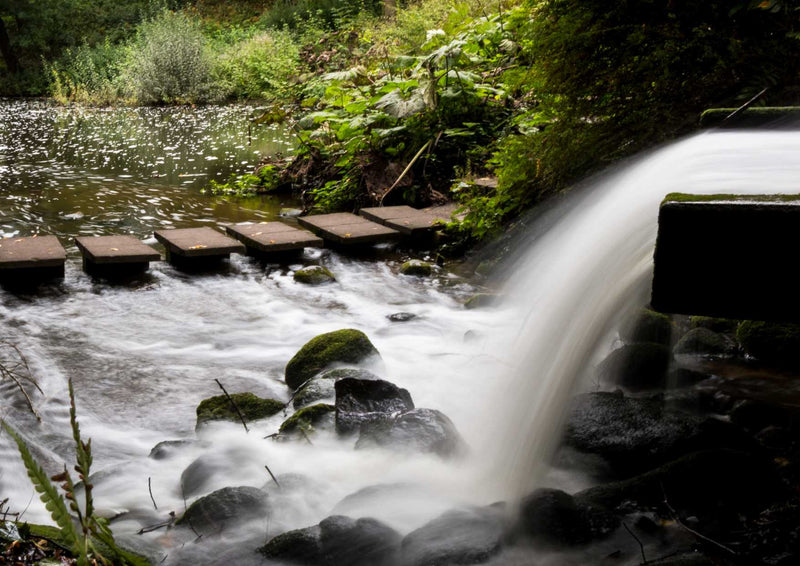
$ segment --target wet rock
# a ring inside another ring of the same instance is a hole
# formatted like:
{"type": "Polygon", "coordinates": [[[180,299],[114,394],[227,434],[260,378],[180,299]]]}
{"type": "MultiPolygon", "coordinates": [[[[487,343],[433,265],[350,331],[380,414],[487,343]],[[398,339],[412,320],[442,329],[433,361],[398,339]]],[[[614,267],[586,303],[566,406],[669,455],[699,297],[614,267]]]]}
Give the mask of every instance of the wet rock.
{"type": "Polygon", "coordinates": [[[160,442],[153,447],[149,453],[149,457],[155,460],[161,460],[169,458],[183,449],[193,446],[197,442],[193,440],[169,440],[160,442]]]}
{"type": "Polygon", "coordinates": [[[196,430],[204,424],[214,420],[223,420],[240,422],[239,411],[246,422],[265,418],[271,416],[282,410],[284,406],[282,402],[272,399],[265,399],[258,397],[252,393],[232,393],[229,398],[224,395],[215,396],[202,401],[196,409],[197,419],[196,430]],[[232,405],[231,400],[235,403],[236,408],[232,405]]]}
{"type": "Polygon", "coordinates": [[[695,328],[686,333],[676,344],[673,351],[675,355],[683,355],[717,357],[727,357],[734,356],[737,351],[736,344],[730,339],[724,335],[705,328],[695,328]]]}
{"type": "Polygon", "coordinates": [[[593,539],[608,535],[619,525],[619,520],[610,513],[585,505],[579,505],[572,496],[560,490],[543,488],[537,490],[522,500],[516,532],[532,539],[539,544],[552,547],[567,548],[587,543],[593,539]]]}
{"type": "Polygon", "coordinates": [[[191,504],[177,524],[188,525],[202,534],[217,532],[243,521],[265,515],[269,507],[268,497],[265,492],[256,488],[247,486],[223,488],[201,498],[191,504]]]}
{"type": "Polygon", "coordinates": [[[381,379],[378,376],[366,370],[354,368],[338,368],[325,371],[310,379],[296,391],[293,397],[293,407],[297,409],[315,402],[328,399],[333,400],[335,396],[335,390],[334,385],[336,381],[345,378],[353,378],[371,380],[381,379]]]}
{"type": "Polygon", "coordinates": [[[394,313],[387,316],[388,319],[392,322],[406,322],[417,318],[417,315],[412,313],[406,312],[397,312],[399,313],[394,313]]]}
{"type": "Polygon", "coordinates": [[[395,564],[402,537],[394,529],[375,519],[369,518],[361,518],[357,520],[343,516],[331,516],[320,522],[320,540],[324,557],[329,565],[368,566],[387,566],[395,564]]]}
{"type": "Polygon", "coordinates": [[[662,344],[648,343],[638,343],[636,344],[628,344],[611,352],[599,366],[598,373],[601,379],[609,383],[613,383],[634,391],[661,388],[665,386],[667,379],[667,374],[672,357],[670,349],[662,344]]]}
{"type": "Polygon", "coordinates": [[[736,333],[736,337],[746,353],[763,362],[780,366],[794,368],[800,367],[800,324],[784,323],[776,323],[757,321],[743,321],[739,326],[736,333]]]}
{"type": "Polygon", "coordinates": [[[499,298],[496,294],[484,293],[479,293],[472,296],[464,303],[464,307],[468,310],[493,306],[499,303],[499,298]]]}
{"type": "Polygon", "coordinates": [[[465,445],[455,426],[449,418],[439,411],[430,409],[415,409],[401,414],[396,417],[365,426],[361,425],[361,432],[356,445],[357,449],[367,448],[373,446],[386,446],[410,451],[426,453],[433,453],[445,458],[457,455],[464,450],[465,445]]]}
{"type": "Polygon", "coordinates": [[[648,566],[714,566],[716,563],[709,558],[697,552],[691,552],[661,559],[647,562],[648,566]]]}
{"type": "Polygon", "coordinates": [[[413,276],[426,277],[432,275],[433,268],[430,263],[415,259],[413,259],[403,263],[400,269],[401,274],[409,276],[413,276]]]}
{"type": "Polygon", "coordinates": [[[709,317],[705,316],[692,316],[689,322],[690,328],[705,328],[714,332],[724,334],[735,334],[739,321],[733,319],[709,317]]]}
{"type": "Polygon", "coordinates": [[[305,433],[307,436],[319,429],[328,429],[333,428],[335,406],[327,404],[316,404],[302,408],[296,412],[280,425],[279,432],[281,435],[300,434],[305,433]]]}
{"type": "Polygon", "coordinates": [[[182,495],[186,497],[190,497],[202,492],[204,488],[208,485],[215,474],[225,470],[227,466],[220,458],[209,455],[204,455],[197,458],[182,472],[180,480],[180,490],[182,495]]]}
{"type": "Polygon", "coordinates": [[[729,522],[738,520],[738,514],[761,509],[784,496],[782,485],[769,462],[758,457],[735,451],[714,449],[692,453],[641,475],[622,481],[597,486],[583,491],[574,496],[579,505],[594,505],[601,508],[626,512],[637,509],[663,510],[665,497],[681,517],[697,516],[706,528],[730,528],[729,522]]]}
{"type": "Polygon", "coordinates": [[[289,362],[285,370],[285,380],[290,389],[296,389],[309,379],[327,367],[336,363],[349,364],[356,364],[374,356],[379,356],[378,352],[363,332],[353,329],[343,329],[320,335],[307,342],[289,362]]]}
{"type": "Polygon", "coordinates": [[[293,278],[296,282],[309,285],[318,285],[335,282],[336,280],[332,272],[323,266],[315,265],[302,268],[294,272],[293,278]]]}
{"type": "Polygon", "coordinates": [[[339,380],[335,383],[336,431],[341,434],[357,433],[362,424],[379,422],[388,419],[395,413],[404,412],[414,409],[414,404],[408,391],[384,380],[368,380],[349,378],[339,380]]]}
{"type": "Polygon", "coordinates": [[[626,342],[633,343],[655,343],[669,346],[672,333],[672,321],[668,315],[654,311],[650,309],[642,309],[637,315],[632,322],[622,328],[620,334],[621,338],[626,342]]]}
{"type": "Polygon", "coordinates": [[[692,451],[721,447],[748,449],[754,448],[754,443],[729,423],[696,415],[668,407],[661,397],[639,398],[626,397],[620,392],[597,392],[578,396],[568,417],[564,440],[566,445],[579,451],[602,456],[616,474],[625,477],[645,471],[692,451]]]}
{"type": "Polygon", "coordinates": [[[320,566],[326,564],[322,550],[320,539],[320,526],[311,527],[285,532],[273,538],[265,545],[256,550],[268,559],[282,563],[306,566],[320,566]]]}
{"type": "Polygon", "coordinates": [[[401,547],[401,563],[405,566],[439,566],[479,564],[488,560],[500,552],[504,533],[504,526],[502,508],[492,507],[462,509],[449,511],[412,532],[403,539],[401,547]]]}
{"type": "Polygon", "coordinates": [[[667,378],[667,385],[671,388],[680,388],[694,385],[710,378],[710,375],[699,371],[686,368],[674,368],[669,371],[667,378]]]}

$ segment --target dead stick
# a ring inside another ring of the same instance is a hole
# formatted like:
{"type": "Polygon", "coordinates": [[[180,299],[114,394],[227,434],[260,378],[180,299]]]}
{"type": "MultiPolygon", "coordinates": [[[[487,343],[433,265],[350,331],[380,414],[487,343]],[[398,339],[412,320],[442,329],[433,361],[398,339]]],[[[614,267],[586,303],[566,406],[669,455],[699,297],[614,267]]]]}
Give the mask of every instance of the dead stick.
{"type": "Polygon", "coordinates": [[[280,488],[281,487],[280,484],[275,476],[271,471],[268,465],[265,464],[264,466],[267,471],[276,485],[280,488]]]}
{"type": "Polygon", "coordinates": [[[684,524],[675,510],[670,504],[667,498],[666,492],[662,483],[662,491],[664,495],[664,504],[673,516],[677,524],[688,532],[696,537],[721,549],[735,556],[738,554],[735,551],[728,547],[698,532],[684,524]]]}
{"type": "Polygon", "coordinates": [[[216,382],[221,389],[232,406],[238,415],[241,421],[246,432],[250,433],[246,423],[246,422],[242,414],[237,405],[221,383],[218,379],[215,379],[216,382]]]}
{"type": "Polygon", "coordinates": [[[646,556],[645,554],[644,547],[641,541],[632,531],[627,525],[624,521],[622,524],[625,529],[636,541],[639,545],[643,561],[642,564],[646,564],[647,562],[646,556]]]}
{"type": "Polygon", "coordinates": [[[151,481],[151,477],[148,477],[148,488],[151,500],[153,503],[155,511],[156,510],[158,510],[157,504],[156,503],[152,492],[151,481]]]}

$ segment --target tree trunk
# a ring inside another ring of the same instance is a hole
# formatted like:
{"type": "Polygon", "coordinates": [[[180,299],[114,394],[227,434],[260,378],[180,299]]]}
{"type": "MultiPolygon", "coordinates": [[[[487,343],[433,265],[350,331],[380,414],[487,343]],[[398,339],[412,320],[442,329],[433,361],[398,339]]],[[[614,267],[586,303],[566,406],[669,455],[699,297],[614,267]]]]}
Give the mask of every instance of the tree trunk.
{"type": "Polygon", "coordinates": [[[20,70],[19,62],[14,52],[2,17],[0,17],[0,53],[1,53],[6,66],[10,74],[17,74],[20,70]]]}

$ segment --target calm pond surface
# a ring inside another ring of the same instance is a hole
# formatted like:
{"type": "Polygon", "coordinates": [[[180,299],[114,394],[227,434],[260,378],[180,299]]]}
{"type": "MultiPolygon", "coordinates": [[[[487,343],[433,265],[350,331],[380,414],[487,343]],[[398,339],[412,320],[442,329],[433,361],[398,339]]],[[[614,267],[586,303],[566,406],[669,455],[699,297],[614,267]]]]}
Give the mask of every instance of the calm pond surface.
{"type": "Polygon", "coordinates": [[[264,155],[292,154],[293,142],[279,127],[255,126],[249,134],[248,119],[259,112],[252,106],[217,106],[153,108],[95,108],[63,107],[44,101],[0,100],[0,237],[52,234],[68,238],[80,235],[131,234],[144,239],[152,235],[154,228],[183,227],[201,223],[236,222],[274,218],[281,207],[297,204],[289,198],[268,196],[240,199],[202,195],[200,190],[212,180],[222,181],[230,175],[251,172],[264,155]]]}

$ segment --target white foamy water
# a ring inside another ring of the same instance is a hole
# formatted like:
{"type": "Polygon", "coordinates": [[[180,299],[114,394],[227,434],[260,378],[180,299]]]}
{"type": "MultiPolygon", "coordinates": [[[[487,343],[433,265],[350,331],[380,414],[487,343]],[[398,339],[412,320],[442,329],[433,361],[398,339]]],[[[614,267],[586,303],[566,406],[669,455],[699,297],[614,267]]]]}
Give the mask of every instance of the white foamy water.
{"type": "MultiPolygon", "coordinates": [[[[596,180],[535,223],[535,237],[522,242],[504,287],[505,302],[495,309],[469,311],[460,305],[474,290],[459,278],[443,276],[426,282],[397,275],[397,266],[380,261],[349,259],[334,253],[322,259],[339,280],[335,285],[311,288],[296,284],[287,270],[264,267],[239,257],[228,275],[187,276],[158,263],[149,284],[133,288],[92,283],[72,258],[62,291],[33,298],[16,298],[0,290],[0,329],[25,352],[45,394],[33,396],[43,420],[37,424],[3,385],[0,411],[25,437],[51,472],[72,458],[65,384],[72,377],[77,392],[79,417],[84,435],[94,440],[97,506],[110,513],[128,512],[113,525],[118,538],[133,542],[170,564],[215,563],[243,538],[264,540],[284,530],[312,525],[333,513],[377,517],[405,534],[455,505],[488,503],[518,496],[547,480],[547,467],[570,396],[580,388],[593,363],[612,343],[614,329],[626,312],[647,302],[659,201],[669,192],[800,192],[800,136],[795,133],[724,133],[701,134],[646,155],[596,180]],[[268,440],[291,411],[251,424],[250,434],[234,423],[213,424],[196,438],[194,409],[202,399],[221,393],[213,379],[220,379],[230,392],[248,391],[286,401],[290,394],[282,380],[285,363],[310,337],[338,328],[358,328],[367,333],[383,356],[379,375],[409,390],[417,406],[441,410],[453,420],[471,451],[456,462],[387,450],[354,450],[354,441],[317,434],[312,444],[268,440]],[[302,488],[273,496],[272,514],[242,530],[197,540],[186,528],[135,535],[142,526],[159,522],[205,493],[229,485],[271,486],[265,465],[288,483],[298,481],[302,488]],[[181,494],[181,474],[198,457],[210,465],[207,481],[192,494],[181,494]],[[200,440],[162,460],[148,458],[150,449],[161,440],[200,440]],[[402,310],[419,315],[408,323],[391,323],[385,316],[402,310]],[[390,486],[361,497],[345,497],[374,486],[390,486]],[[159,509],[154,511],[148,488],[148,478],[159,509]]],[[[48,520],[5,434],[0,439],[0,495],[32,522],[48,520]]]]}

